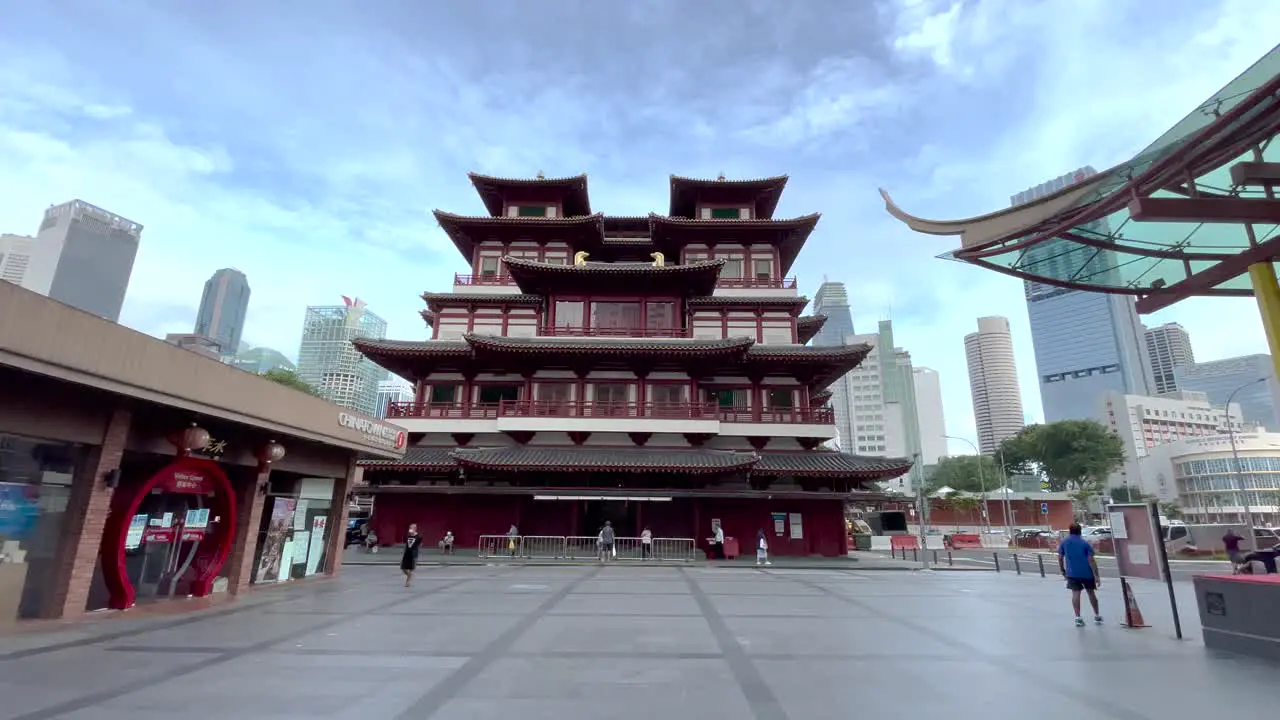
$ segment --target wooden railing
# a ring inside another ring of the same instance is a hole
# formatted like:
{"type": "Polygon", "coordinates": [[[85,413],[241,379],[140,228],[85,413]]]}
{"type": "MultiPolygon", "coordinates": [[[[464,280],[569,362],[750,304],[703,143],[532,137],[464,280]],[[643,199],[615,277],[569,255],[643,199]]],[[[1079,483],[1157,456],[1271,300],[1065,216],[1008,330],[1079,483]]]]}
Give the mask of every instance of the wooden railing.
{"type": "Polygon", "coordinates": [[[487,275],[455,274],[454,285],[473,286],[496,286],[515,285],[514,280],[508,275],[487,275]]]}
{"type": "Polygon", "coordinates": [[[797,281],[795,277],[785,278],[728,278],[722,277],[717,280],[716,286],[722,288],[761,288],[784,289],[797,289],[797,281]]]}
{"type": "Polygon", "coordinates": [[[835,424],[834,410],[828,407],[806,408],[721,408],[715,402],[688,403],[580,402],[575,401],[519,400],[504,400],[497,403],[468,404],[413,402],[393,402],[388,405],[387,419],[406,418],[447,419],[494,419],[501,417],[606,418],[696,419],[738,423],[784,424],[835,424]]]}
{"type": "Polygon", "coordinates": [[[621,402],[591,402],[527,400],[501,402],[500,415],[504,417],[613,418],[690,419],[718,420],[718,409],[714,402],[698,403],[643,403],[621,402]]]}
{"type": "Polygon", "coordinates": [[[834,410],[829,407],[815,407],[813,408],[721,408],[720,413],[721,422],[734,423],[804,424],[835,424],[834,410]]]}
{"type": "Polygon", "coordinates": [[[617,337],[640,338],[686,338],[691,336],[691,328],[598,328],[546,326],[539,330],[539,336],[558,337],[617,337]]]}

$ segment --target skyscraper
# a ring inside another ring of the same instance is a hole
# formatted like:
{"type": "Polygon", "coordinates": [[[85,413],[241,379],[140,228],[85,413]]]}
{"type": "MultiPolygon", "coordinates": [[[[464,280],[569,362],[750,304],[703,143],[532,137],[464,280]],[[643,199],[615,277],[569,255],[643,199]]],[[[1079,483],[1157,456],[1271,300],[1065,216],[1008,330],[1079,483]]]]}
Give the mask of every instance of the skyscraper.
{"type": "Polygon", "coordinates": [[[245,275],[236,269],[224,268],[215,272],[205,284],[194,330],[194,334],[210,338],[220,345],[224,353],[230,355],[237,353],[239,349],[251,291],[245,275]]]}
{"type": "MultiPolygon", "coordinates": [[[[815,295],[813,308],[815,314],[827,316],[827,320],[810,344],[819,346],[837,346],[849,343],[854,334],[854,327],[845,286],[840,282],[830,282],[824,278],[815,295]]],[[[849,452],[855,452],[857,434],[851,409],[854,396],[852,389],[852,373],[847,373],[830,386],[832,394],[831,404],[835,411],[837,432],[841,448],[849,452]]]]}
{"type": "Polygon", "coordinates": [[[993,453],[1004,439],[1014,436],[1025,427],[1009,321],[1002,316],[977,318],[978,332],[966,335],[964,340],[979,448],[983,454],[993,453]]]}
{"type": "Polygon", "coordinates": [[[1243,420],[1250,425],[1261,425],[1273,432],[1280,428],[1280,386],[1274,374],[1271,356],[1267,354],[1255,354],[1214,361],[1195,363],[1175,368],[1175,379],[1179,390],[1205,393],[1214,406],[1224,406],[1234,391],[1233,402],[1239,404],[1243,420]],[[1261,378],[1267,378],[1267,382],[1256,382],[1261,378]]]}
{"type": "Polygon", "coordinates": [[[143,226],[80,200],[72,201],[47,209],[32,247],[31,259],[22,286],[58,301],[112,321],[118,321],[128,286],[143,226]]]}
{"type": "MultiPolygon", "coordinates": [[[[1028,281],[1024,285],[1045,421],[1092,418],[1103,394],[1107,392],[1151,396],[1155,387],[1142,329],[1133,296],[1084,292],[1028,281]]],[[[1109,252],[1064,241],[1042,243],[1028,250],[1021,266],[1034,267],[1037,273],[1067,280],[1093,278],[1116,272],[1109,252]]],[[[1096,174],[1092,167],[1085,167],[1012,196],[1011,203],[1017,205],[1051,194],[1096,174]]],[[[1090,231],[1102,237],[1110,234],[1105,222],[1100,220],[1090,231]]]]}
{"type": "Polygon", "coordinates": [[[22,286],[30,261],[34,239],[29,236],[6,234],[0,234],[0,281],[5,281],[22,286]]]}
{"type": "MultiPolygon", "coordinates": [[[[921,452],[914,383],[910,353],[895,346],[891,321],[885,320],[879,323],[877,333],[848,336],[849,344],[867,343],[875,348],[863,363],[843,376],[842,381],[848,381],[848,402],[844,407],[851,426],[847,434],[838,426],[843,450],[847,452],[895,457],[912,457],[921,452]]],[[[916,463],[907,476],[886,482],[893,489],[910,492],[921,471],[921,463],[916,463]]],[[[839,406],[835,404],[838,423],[840,415],[839,406]]],[[[836,399],[833,392],[833,406],[836,399]]]]}
{"type": "Polygon", "coordinates": [[[1144,337],[1155,385],[1153,390],[1158,394],[1173,392],[1178,390],[1175,374],[1175,368],[1188,366],[1195,363],[1189,335],[1179,323],[1166,323],[1154,328],[1145,328],[1144,337]]]}
{"type": "Polygon", "coordinates": [[[357,338],[385,339],[387,326],[386,321],[366,310],[364,301],[343,296],[344,306],[307,306],[300,349],[297,376],[334,403],[373,416],[377,408],[378,384],[387,377],[388,373],[356,350],[351,341],[357,338]]]}
{"type": "Polygon", "coordinates": [[[925,466],[937,464],[940,458],[947,455],[947,447],[944,409],[938,371],[925,367],[913,367],[913,380],[920,441],[920,464],[925,466]]]}

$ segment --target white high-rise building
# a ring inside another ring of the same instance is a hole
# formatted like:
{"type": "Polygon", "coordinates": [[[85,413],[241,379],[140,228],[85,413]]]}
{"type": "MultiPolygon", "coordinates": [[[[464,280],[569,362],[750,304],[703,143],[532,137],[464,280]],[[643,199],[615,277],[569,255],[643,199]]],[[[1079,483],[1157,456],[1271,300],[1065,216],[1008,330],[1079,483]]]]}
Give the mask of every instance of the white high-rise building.
{"type": "Polygon", "coordinates": [[[74,200],[47,209],[32,247],[29,265],[23,283],[23,287],[84,311],[112,321],[119,320],[143,229],[142,225],[80,200],[74,200]]]}
{"type": "Polygon", "coordinates": [[[1017,434],[1025,427],[1025,423],[1009,322],[1006,317],[992,316],[977,318],[978,332],[966,335],[964,341],[979,448],[984,455],[994,453],[1002,441],[1017,434]]]}
{"type": "MultiPolygon", "coordinates": [[[[1233,433],[1244,430],[1239,403],[1233,401],[1228,409],[1212,405],[1207,394],[1201,392],[1180,391],[1159,397],[1150,397],[1109,392],[1104,394],[1096,419],[1117,432],[1125,446],[1125,465],[1108,479],[1108,487],[1130,487],[1135,490],[1143,486],[1141,479],[1145,476],[1140,465],[1150,449],[1157,446],[1200,437],[1213,436],[1228,432],[1228,423],[1233,433]]],[[[1158,492],[1166,499],[1171,488],[1161,487],[1158,492]]],[[[1158,494],[1148,487],[1146,492],[1158,494]]]]}
{"type": "Polygon", "coordinates": [[[378,384],[376,412],[374,416],[380,418],[387,418],[388,410],[392,403],[399,403],[412,402],[414,398],[414,386],[406,380],[392,374],[389,379],[383,381],[378,384]]]}
{"type": "Polygon", "coordinates": [[[1155,385],[1154,390],[1158,395],[1179,390],[1175,374],[1175,369],[1195,364],[1189,334],[1179,323],[1166,323],[1157,327],[1144,329],[1144,336],[1155,385]]]}
{"type": "Polygon", "coordinates": [[[939,375],[937,371],[926,367],[913,367],[913,380],[920,441],[920,463],[927,466],[936,464],[940,458],[947,455],[947,447],[944,411],[939,375]]]}
{"type": "MultiPolygon", "coordinates": [[[[901,348],[895,347],[891,321],[879,321],[878,333],[848,336],[848,344],[870,344],[874,348],[861,365],[847,373],[842,379],[847,382],[848,407],[851,429],[847,436],[841,434],[842,450],[856,454],[879,455],[911,458],[921,453],[919,427],[916,415],[916,401],[910,353],[901,348]]],[[[921,477],[922,463],[917,462],[907,475],[883,482],[886,488],[907,492],[913,491],[915,479],[921,477]]]]}
{"type": "Polygon", "coordinates": [[[5,281],[22,286],[30,263],[34,237],[9,234],[0,234],[0,281],[5,281]]]}
{"type": "Polygon", "coordinates": [[[344,297],[344,306],[307,306],[297,368],[297,377],[308,383],[333,403],[371,415],[377,410],[378,386],[389,373],[358,352],[351,341],[358,338],[385,339],[387,321],[366,310],[364,301],[344,297]]]}

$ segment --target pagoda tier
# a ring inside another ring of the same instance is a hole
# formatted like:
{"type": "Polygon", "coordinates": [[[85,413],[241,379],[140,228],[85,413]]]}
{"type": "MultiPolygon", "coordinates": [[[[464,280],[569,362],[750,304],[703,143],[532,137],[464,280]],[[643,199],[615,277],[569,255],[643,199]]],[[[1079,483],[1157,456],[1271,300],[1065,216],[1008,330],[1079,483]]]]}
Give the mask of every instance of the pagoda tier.
{"type": "Polygon", "coordinates": [[[670,179],[670,217],[696,218],[699,208],[723,208],[727,209],[748,208],[751,217],[767,219],[772,217],[788,179],[784,176],[747,180],[727,180],[722,176],[714,180],[696,179],[672,175],[670,179]]]}
{"type": "MultiPolygon", "coordinates": [[[[577,473],[676,474],[684,476],[742,474],[771,483],[783,478],[841,481],[833,489],[846,493],[862,484],[900,476],[911,467],[910,459],[866,457],[836,451],[818,450],[807,452],[752,452],[681,448],[588,446],[578,447],[508,445],[482,448],[413,447],[399,460],[367,459],[361,461],[361,466],[379,471],[378,479],[391,484],[396,478],[380,474],[386,472],[415,472],[453,477],[462,469],[472,478],[475,473],[494,474],[544,474],[538,482],[588,484],[590,480],[577,473]],[[545,474],[569,474],[558,480],[545,474]]],[[[521,485],[521,477],[513,480],[521,485]]]]}
{"type": "Polygon", "coordinates": [[[801,344],[806,344],[816,336],[821,330],[827,320],[827,316],[823,315],[812,315],[797,317],[797,342],[801,344]]]}
{"type": "Polygon", "coordinates": [[[550,217],[464,216],[436,210],[432,212],[442,228],[469,263],[474,260],[476,247],[486,243],[496,243],[500,245],[520,241],[526,241],[545,244],[550,242],[563,243],[575,249],[588,249],[598,247],[603,241],[603,214],[581,216],[550,217]]]}
{"type": "Polygon", "coordinates": [[[556,207],[562,210],[558,215],[569,216],[584,216],[591,215],[587,178],[586,174],[562,178],[545,178],[541,176],[531,179],[498,178],[469,172],[468,176],[491,216],[500,217],[514,214],[518,216],[523,203],[528,203],[530,207],[556,207]]]}
{"type": "Polygon", "coordinates": [[[749,378],[780,376],[795,378],[818,392],[861,363],[872,349],[866,344],[823,347],[792,345],[761,345],[749,338],[692,339],[519,337],[467,334],[462,341],[402,341],[359,339],[352,342],[360,352],[384,368],[407,379],[420,380],[437,373],[458,373],[471,376],[484,372],[529,375],[546,370],[570,370],[578,373],[622,369],[641,376],[660,370],[682,372],[694,377],[742,376],[749,378]]]}
{"type": "Polygon", "coordinates": [[[816,226],[820,218],[819,212],[791,219],[693,219],[650,215],[650,236],[655,247],[669,256],[687,258],[689,246],[704,246],[712,250],[721,245],[747,246],[765,244],[776,247],[780,263],[780,274],[784,275],[789,271],[805,242],[816,226]]]}
{"type": "Polygon", "coordinates": [[[709,260],[680,265],[656,265],[653,260],[647,263],[625,262],[587,262],[581,265],[554,264],[520,258],[504,257],[503,261],[511,278],[523,293],[535,295],[571,294],[575,293],[608,294],[636,293],[677,297],[687,297],[691,295],[710,295],[714,290],[719,273],[725,264],[724,260],[709,260]]]}

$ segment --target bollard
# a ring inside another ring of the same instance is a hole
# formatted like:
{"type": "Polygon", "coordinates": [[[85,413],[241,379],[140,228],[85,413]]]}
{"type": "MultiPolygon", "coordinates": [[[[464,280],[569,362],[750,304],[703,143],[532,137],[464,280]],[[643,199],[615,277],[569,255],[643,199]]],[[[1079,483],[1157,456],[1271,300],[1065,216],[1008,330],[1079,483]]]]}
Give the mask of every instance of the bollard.
{"type": "MultiPolygon", "coordinates": [[[[913,547],[912,550],[913,562],[918,562],[918,552],[917,548],[913,547]]],[[[905,551],[904,554],[905,556],[905,551]]]]}
{"type": "Polygon", "coordinates": [[[1039,573],[1042,578],[1046,577],[1044,565],[1044,556],[1042,553],[1037,555],[1037,557],[1039,568],[1039,573]]]}
{"type": "Polygon", "coordinates": [[[948,558],[948,564],[950,565],[954,565],[952,551],[949,550],[947,554],[948,558]]]}
{"type": "Polygon", "coordinates": [[[1012,554],[1016,574],[1021,575],[1020,563],[1018,555],[1017,556],[1016,552],[1012,554]]]}
{"type": "Polygon", "coordinates": [[[995,571],[1000,573],[1001,569],[998,554],[998,552],[993,552],[993,558],[995,566],[995,571]]]}
{"type": "Polygon", "coordinates": [[[938,563],[938,552],[935,548],[932,552],[932,563],[937,566],[938,563]]]}

